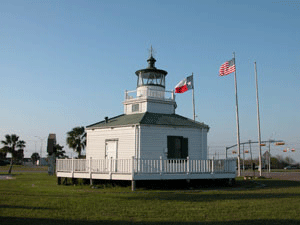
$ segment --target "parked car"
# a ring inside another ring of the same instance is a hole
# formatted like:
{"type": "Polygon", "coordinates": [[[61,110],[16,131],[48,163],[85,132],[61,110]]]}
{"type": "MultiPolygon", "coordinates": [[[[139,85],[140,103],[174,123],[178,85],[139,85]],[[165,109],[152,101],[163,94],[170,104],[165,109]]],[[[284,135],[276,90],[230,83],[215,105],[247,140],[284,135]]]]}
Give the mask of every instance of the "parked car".
{"type": "Polygon", "coordinates": [[[3,166],[11,164],[10,163],[10,162],[6,160],[0,159],[0,166],[3,166]]]}
{"type": "Polygon", "coordinates": [[[299,168],[295,165],[292,165],[284,167],[285,170],[296,169],[297,169],[299,168]]]}

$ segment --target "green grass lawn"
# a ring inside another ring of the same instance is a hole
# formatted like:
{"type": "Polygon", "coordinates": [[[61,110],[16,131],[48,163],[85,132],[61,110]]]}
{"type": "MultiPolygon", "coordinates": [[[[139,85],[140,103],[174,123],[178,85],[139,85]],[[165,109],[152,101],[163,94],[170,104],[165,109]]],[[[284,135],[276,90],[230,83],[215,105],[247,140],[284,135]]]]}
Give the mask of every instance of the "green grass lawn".
{"type": "MultiPolygon", "coordinates": [[[[48,166],[29,166],[17,165],[13,165],[12,169],[12,173],[13,172],[19,171],[17,172],[24,171],[48,171],[48,166]]],[[[8,172],[10,165],[5,165],[7,166],[0,166],[0,171],[6,171],[8,172]]],[[[5,172],[1,172],[2,175],[5,172]]]]}
{"type": "Polygon", "coordinates": [[[228,224],[232,225],[241,224],[300,224],[300,215],[299,211],[300,201],[300,182],[273,180],[269,179],[252,181],[237,180],[237,185],[231,188],[206,188],[195,190],[153,190],[139,189],[135,192],[131,192],[130,187],[114,187],[93,189],[89,186],[80,185],[76,186],[56,185],[56,177],[49,176],[45,173],[27,173],[15,172],[11,180],[0,180],[0,225],[13,224],[56,224],[133,224],[196,224],[228,224]]]}

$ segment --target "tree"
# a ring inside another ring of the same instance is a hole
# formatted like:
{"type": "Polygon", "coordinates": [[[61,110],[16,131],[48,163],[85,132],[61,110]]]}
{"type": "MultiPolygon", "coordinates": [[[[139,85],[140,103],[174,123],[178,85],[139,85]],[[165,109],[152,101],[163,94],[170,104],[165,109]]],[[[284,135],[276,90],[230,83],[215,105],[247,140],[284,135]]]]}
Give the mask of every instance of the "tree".
{"type": "Polygon", "coordinates": [[[66,158],[66,157],[65,153],[67,153],[63,150],[64,146],[60,146],[59,144],[56,144],[54,148],[54,153],[56,158],[66,158]]]}
{"type": "Polygon", "coordinates": [[[18,136],[15,134],[7,135],[9,134],[5,135],[5,140],[2,140],[1,143],[5,145],[4,146],[2,149],[2,151],[7,153],[11,153],[11,158],[10,167],[8,173],[10,175],[12,170],[14,159],[17,159],[19,154],[17,153],[19,152],[23,152],[23,150],[26,146],[26,142],[22,140],[19,140],[19,136],[18,136]],[[18,148],[18,150],[15,149],[18,148]]]}
{"type": "Polygon", "coordinates": [[[271,168],[275,169],[279,169],[280,167],[280,163],[278,159],[279,158],[273,157],[272,156],[270,160],[271,164],[271,168]]]}
{"type": "Polygon", "coordinates": [[[31,157],[32,160],[35,165],[36,163],[40,158],[39,153],[36,152],[32,154],[31,157]]]}
{"type": "Polygon", "coordinates": [[[2,150],[4,149],[0,149],[0,159],[4,159],[2,160],[6,159],[6,157],[7,153],[2,150]]]}
{"type": "Polygon", "coordinates": [[[76,152],[78,153],[78,158],[82,157],[81,156],[81,151],[84,150],[84,149],[86,145],[86,137],[85,128],[83,127],[76,127],[72,129],[72,131],[67,132],[67,137],[66,141],[67,145],[71,148],[76,152]]]}

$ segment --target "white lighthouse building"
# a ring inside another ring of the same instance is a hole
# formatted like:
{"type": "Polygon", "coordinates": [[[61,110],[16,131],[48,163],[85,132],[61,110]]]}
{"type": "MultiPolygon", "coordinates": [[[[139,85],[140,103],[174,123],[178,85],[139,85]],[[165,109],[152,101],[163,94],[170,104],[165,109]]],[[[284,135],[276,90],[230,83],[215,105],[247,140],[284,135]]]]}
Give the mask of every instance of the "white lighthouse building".
{"type": "Polygon", "coordinates": [[[195,159],[207,160],[207,135],[209,128],[207,125],[192,120],[175,114],[176,103],[173,91],[166,91],[165,88],[167,72],[156,68],[155,63],[156,61],[151,54],[148,60],[148,67],[134,72],[137,76],[137,87],[135,91],[125,91],[124,114],[116,116],[86,127],[87,137],[86,157],[91,158],[108,159],[112,157],[114,159],[126,159],[134,157],[140,159],[158,159],[161,157],[165,159],[195,159]]]}
{"type": "Polygon", "coordinates": [[[57,160],[57,177],[65,177],[98,179],[127,180],[155,180],[178,179],[230,179],[235,178],[235,160],[209,160],[207,150],[207,134],[210,126],[176,114],[175,111],[177,106],[175,100],[175,96],[173,91],[165,91],[167,71],[155,68],[156,61],[151,54],[148,60],[148,64],[147,68],[136,71],[137,81],[137,85],[136,90],[130,91],[125,91],[124,109],[124,113],[118,116],[112,117],[107,117],[102,121],[93,124],[86,127],[87,138],[86,153],[86,160],[57,160]]]}

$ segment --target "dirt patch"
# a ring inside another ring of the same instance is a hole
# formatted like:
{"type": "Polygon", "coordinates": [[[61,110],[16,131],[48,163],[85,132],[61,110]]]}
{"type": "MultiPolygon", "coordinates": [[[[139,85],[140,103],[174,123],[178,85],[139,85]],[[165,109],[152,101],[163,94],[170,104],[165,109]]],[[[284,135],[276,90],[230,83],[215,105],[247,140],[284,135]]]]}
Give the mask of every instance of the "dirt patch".
{"type": "Polygon", "coordinates": [[[17,179],[11,175],[0,175],[0,180],[4,180],[17,179]]]}

